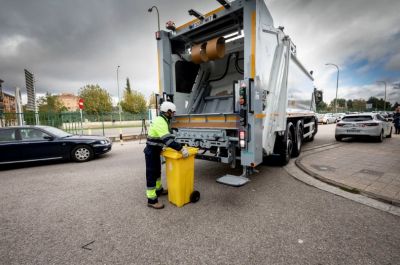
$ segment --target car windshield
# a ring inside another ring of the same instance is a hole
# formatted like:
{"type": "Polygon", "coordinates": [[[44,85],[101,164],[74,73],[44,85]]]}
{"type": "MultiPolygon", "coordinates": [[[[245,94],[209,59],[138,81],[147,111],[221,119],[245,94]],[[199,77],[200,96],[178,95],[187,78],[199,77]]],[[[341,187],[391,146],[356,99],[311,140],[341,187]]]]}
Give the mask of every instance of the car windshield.
{"type": "Polygon", "coordinates": [[[46,131],[47,131],[52,134],[56,136],[61,138],[63,137],[67,137],[73,135],[71,134],[66,132],[60,129],[53,127],[45,127],[46,131]]]}
{"type": "Polygon", "coordinates": [[[373,120],[372,116],[366,115],[362,115],[364,116],[351,116],[343,117],[342,121],[354,122],[367,121],[373,120]]]}

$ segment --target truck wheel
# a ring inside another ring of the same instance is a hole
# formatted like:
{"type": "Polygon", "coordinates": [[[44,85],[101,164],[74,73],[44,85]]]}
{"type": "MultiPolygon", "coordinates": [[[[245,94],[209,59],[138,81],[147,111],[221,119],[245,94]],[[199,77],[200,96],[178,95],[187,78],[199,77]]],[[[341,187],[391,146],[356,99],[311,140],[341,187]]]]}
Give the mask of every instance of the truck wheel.
{"type": "Polygon", "coordinates": [[[301,151],[303,136],[303,131],[302,122],[300,121],[297,122],[296,131],[295,143],[293,146],[292,157],[296,157],[300,155],[301,151]]]}
{"type": "Polygon", "coordinates": [[[293,152],[293,136],[291,130],[291,129],[293,126],[292,122],[287,125],[286,140],[285,138],[282,142],[281,140],[281,146],[279,154],[280,158],[279,157],[280,163],[283,166],[288,164],[290,160],[292,152],[293,152]]]}
{"type": "Polygon", "coordinates": [[[190,196],[190,202],[193,203],[197,203],[195,202],[199,201],[200,197],[200,192],[198,191],[193,191],[190,196]]]}
{"type": "Polygon", "coordinates": [[[312,142],[314,140],[314,136],[315,136],[318,130],[318,124],[319,124],[317,120],[315,120],[314,123],[314,130],[313,134],[310,134],[312,135],[302,140],[309,142],[312,142]]]}

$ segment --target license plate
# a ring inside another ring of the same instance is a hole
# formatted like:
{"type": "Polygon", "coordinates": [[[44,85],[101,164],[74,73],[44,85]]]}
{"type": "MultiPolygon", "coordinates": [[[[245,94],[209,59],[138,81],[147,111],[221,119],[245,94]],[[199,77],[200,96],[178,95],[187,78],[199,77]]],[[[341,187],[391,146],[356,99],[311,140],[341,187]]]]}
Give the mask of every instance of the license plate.
{"type": "Polygon", "coordinates": [[[361,131],[359,130],[347,130],[348,133],[358,133],[361,131]]]}

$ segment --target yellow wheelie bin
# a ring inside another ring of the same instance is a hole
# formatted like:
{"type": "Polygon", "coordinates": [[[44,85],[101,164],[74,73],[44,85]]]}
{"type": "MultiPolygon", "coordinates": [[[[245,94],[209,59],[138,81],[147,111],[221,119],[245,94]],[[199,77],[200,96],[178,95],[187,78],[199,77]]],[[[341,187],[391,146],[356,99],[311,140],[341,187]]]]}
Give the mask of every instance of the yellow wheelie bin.
{"type": "Polygon", "coordinates": [[[189,157],[183,159],[181,152],[175,150],[171,148],[166,148],[162,153],[166,160],[166,172],[168,191],[168,198],[169,202],[170,202],[178,207],[181,207],[185,204],[192,202],[197,202],[200,198],[200,193],[194,190],[194,162],[195,156],[199,148],[187,147],[189,153],[189,157]]]}

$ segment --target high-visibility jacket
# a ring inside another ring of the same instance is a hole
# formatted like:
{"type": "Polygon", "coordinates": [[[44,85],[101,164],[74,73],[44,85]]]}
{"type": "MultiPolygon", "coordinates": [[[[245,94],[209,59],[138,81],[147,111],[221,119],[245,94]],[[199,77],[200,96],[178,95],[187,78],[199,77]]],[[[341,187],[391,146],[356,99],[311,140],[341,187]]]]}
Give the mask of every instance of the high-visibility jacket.
{"type": "Polygon", "coordinates": [[[170,147],[178,151],[182,150],[182,146],[173,139],[175,138],[173,134],[171,134],[170,127],[170,123],[169,119],[162,114],[161,115],[154,119],[149,129],[147,139],[147,145],[154,146],[164,147],[164,145],[168,147],[170,147]]]}

